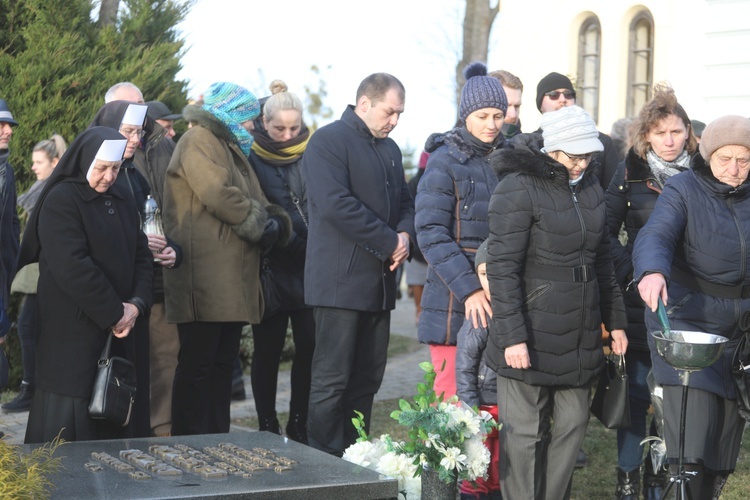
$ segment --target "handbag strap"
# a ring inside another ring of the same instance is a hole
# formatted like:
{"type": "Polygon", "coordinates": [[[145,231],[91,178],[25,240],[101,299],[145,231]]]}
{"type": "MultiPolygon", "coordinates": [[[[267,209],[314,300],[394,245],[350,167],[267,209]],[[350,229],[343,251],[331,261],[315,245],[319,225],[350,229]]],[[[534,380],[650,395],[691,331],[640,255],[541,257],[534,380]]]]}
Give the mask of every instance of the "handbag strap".
{"type": "Polygon", "coordinates": [[[112,339],[114,336],[111,332],[107,334],[107,339],[105,343],[104,347],[100,356],[99,362],[107,361],[110,357],[110,351],[111,347],[112,339]]]}

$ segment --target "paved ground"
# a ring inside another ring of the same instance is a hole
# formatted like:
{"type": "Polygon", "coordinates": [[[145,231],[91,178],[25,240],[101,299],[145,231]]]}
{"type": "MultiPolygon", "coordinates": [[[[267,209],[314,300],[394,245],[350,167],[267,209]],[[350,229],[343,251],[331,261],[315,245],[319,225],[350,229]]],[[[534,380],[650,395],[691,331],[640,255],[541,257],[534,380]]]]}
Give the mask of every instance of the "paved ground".
{"type": "MultiPolygon", "coordinates": [[[[413,396],[417,384],[422,381],[423,372],[418,365],[423,361],[429,361],[429,352],[427,346],[422,345],[414,352],[393,357],[388,361],[382,386],[375,400],[379,400],[413,396]]],[[[393,334],[416,338],[415,311],[413,300],[404,293],[404,297],[397,301],[397,306],[391,316],[391,330],[393,334]]],[[[22,443],[26,427],[28,412],[7,414],[0,412],[0,430],[6,434],[6,438],[10,443],[17,444],[22,443]]],[[[245,401],[232,402],[231,415],[233,419],[255,416],[255,408],[249,376],[245,376],[245,382],[247,397],[245,401]]],[[[277,411],[282,412],[288,411],[290,392],[290,384],[288,373],[282,373],[278,381],[277,404],[277,411]]],[[[248,430],[237,426],[234,430],[248,430]]]]}

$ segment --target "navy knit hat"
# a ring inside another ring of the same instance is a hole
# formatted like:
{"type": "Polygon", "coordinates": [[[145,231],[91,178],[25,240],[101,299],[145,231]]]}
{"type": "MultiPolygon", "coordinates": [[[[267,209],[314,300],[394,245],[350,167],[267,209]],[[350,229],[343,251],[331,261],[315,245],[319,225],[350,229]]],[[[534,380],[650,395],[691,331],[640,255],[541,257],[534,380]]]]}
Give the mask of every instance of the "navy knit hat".
{"type": "Polygon", "coordinates": [[[566,89],[570,90],[575,94],[575,90],[570,79],[566,76],[556,72],[552,72],[540,80],[537,87],[537,94],[536,101],[537,107],[541,112],[541,106],[544,95],[548,92],[560,89],[566,89]]]}
{"type": "Polygon", "coordinates": [[[466,120],[467,116],[478,109],[489,108],[499,109],[506,113],[508,104],[505,92],[499,80],[493,77],[487,76],[487,66],[480,62],[473,62],[464,69],[464,74],[466,82],[462,90],[459,111],[460,120],[466,120]]]}

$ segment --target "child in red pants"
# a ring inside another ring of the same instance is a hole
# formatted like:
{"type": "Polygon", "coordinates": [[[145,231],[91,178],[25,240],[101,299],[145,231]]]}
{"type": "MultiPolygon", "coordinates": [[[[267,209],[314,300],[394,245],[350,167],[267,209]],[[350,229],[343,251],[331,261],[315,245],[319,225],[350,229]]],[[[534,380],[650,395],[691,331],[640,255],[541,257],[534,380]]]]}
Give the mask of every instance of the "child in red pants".
{"type": "MultiPolygon", "coordinates": [[[[482,359],[491,326],[491,318],[487,317],[488,327],[483,327],[480,322],[478,328],[474,328],[471,320],[466,320],[459,331],[457,341],[456,361],[455,361],[457,393],[459,399],[470,405],[488,412],[497,420],[498,416],[496,382],[496,375],[482,359]]],[[[499,481],[499,438],[496,428],[485,440],[485,446],[490,450],[491,456],[487,479],[478,478],[475,482],[463,481],[460,488],[462,500],[498,500],[502,499],[499,481]]],[[[478,248],[475,259],[475,268],[485,293],[489,300],[489,288],[486,272],[487,250],[487,240],[478,248]]]]}

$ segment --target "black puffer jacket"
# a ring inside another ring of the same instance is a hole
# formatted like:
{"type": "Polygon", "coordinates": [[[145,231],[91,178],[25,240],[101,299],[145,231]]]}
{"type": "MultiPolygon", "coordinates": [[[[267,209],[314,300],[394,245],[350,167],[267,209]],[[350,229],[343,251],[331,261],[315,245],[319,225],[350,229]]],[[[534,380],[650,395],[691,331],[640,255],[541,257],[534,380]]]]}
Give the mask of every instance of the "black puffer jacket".
{"type": "Polygon", "coordinates": [[[607,211],[607,222],[610,240],[610,247],[618,283],[623,291],[628,320],[628,348],[643,351],[649,350],[644,319],[644,304],[635,285],[626,290],[633,277],[632,252],[636,237],[650,216],[662,187],[653,174],[646,160],[642,158],[631,148],[626,157],[619,165],[605,196],[607,211]],[[627,236],[627,243],[623,246],[619,240],[620,228],[624,225],[627,236]]]}
{"type": "Polygon", "coordinates": [[[604,194],[595,176],[584,176],[576,186],[570,186],[566,168],[546,154],[525,149],[505,150],[495,158],[495,167],[501,180],[492,196],[489,207],[490,231],[487,271],[492,296],[493,326],[487,348],[487,363],[501,376],[521,380],[532,385],[583,386],[596,375],[602,365],[601,322],[609,329],[624,329],[627,323],[624,305],[609,253],[604,194]],[[531,369],[523,370],[510,368],[505,362],[504,348],[525,342],[529,350],[531,369]]]}

